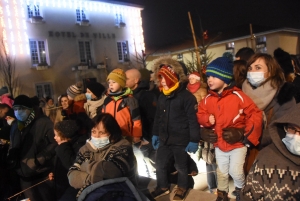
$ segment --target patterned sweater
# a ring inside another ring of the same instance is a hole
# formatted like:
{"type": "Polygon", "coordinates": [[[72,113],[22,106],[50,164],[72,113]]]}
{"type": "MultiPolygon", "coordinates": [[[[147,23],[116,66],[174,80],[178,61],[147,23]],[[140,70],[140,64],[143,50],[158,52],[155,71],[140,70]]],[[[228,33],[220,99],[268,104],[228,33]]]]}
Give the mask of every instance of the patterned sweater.
{"type": "Polygon", "coordinates": [[[270,144],[260,151],[246,179],[246,183],[241,192],[241,200],[246,201],[280,201],[278,200],[296,201],[300,201],[300,156],[290,153],[281,139],[286,136],[283,127],[284,123],[290,123],[300,125],[299,115],[300,117],[300,104],[298,108],[282,117],[277,120],[268,127],[268,131],[272,139],[272,144],[270,144]],[[297,112],[297,116],[292,114],[297,112]]]}

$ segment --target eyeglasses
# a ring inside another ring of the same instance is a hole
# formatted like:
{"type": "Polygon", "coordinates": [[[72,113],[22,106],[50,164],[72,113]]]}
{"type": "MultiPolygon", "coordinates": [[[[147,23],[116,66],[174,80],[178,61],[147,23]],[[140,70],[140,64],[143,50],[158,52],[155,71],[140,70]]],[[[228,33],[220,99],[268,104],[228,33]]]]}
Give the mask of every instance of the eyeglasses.
{"type": "Polygon", "coordinates": [[[291,126],[286,126],[284,127],[286,132],[293,134],[297,134],[296,133],[300,134],[300,130],[298,130],[295,128],[291,126]]]}

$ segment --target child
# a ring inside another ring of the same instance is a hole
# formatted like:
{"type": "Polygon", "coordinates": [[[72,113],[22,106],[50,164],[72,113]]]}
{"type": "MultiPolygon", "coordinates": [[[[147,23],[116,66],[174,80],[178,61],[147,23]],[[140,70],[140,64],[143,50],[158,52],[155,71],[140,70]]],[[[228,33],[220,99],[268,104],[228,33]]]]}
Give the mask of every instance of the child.
{"type": "Polygon", "coordinates": [[[199,104],[197,116],[199,124],[204,127],[201,131],[201,136],[203,140],[214,144],[215,148],[216,160],[218,166],[217,170],[218,196],[217,201],[227,201],[229,197],[227,197],[229,188],[228,183],[228,173],[233,178],[237,193],[236,201],[239,201],[239,193],[245,182],[245,177],[243,169],[247,148],[251,145],[258,145],[262,130],[262,113],[251,99],[242,92],[239,88],[230,85],[233,77],[233,63],[227,57],[219,57],[210,63],[207,67],[206,75],[209,88],[209,95],[199,104]]]}
{"type": "Polygon", "coordinates": [[[190,74],[188,78],[189,80],[189,84],[188,82],[187,88],[196,98],[198,103],[207,95],[207,91],[205,86],[201,86],[200,78],[200,74],[198,72],[194,72],[190,74]]]}
{"type": "Polygon", "coordinates": [[[195,153],[198,148],[198,143],[200,139],[199,132],[199,126],[196,115],[197,109],[197,102],[195,97],[190,92],[186,90],[186,85],[187,79],[182,67],[178,62],[170,57],[163,57],[155,61],[154,66],[154,72],[162,90],[157,102],[157,106],[156,115],[154,121],[152,142],[154,149],[157,149],[156,167],[157,169],[157,187],[151,194],[154,199],[170,193],[170,184],[168,181],[168,173],[167,166],[170,160],[175,160],[175,166],[178,172],[178,187],[174,196],[173,200],[179,201],[184,199],[187,193],[188,187],[188,164],[189,156],[187,152],[195,153]]]}
{"type": "Polygon", "coordinates": [[[133,97],[131,89],[127,87],[125,87],[126,83],[126,76],[125,72],[121,69],[115,69],[107,76],[108,86],[108,95],[104,100],[102,112],[111,114],[117,121],[122,131],[122,135],[132,142],[137,143],[141,141],[142,131],[142,126],[141,121],[138,104],[137,100],[133,97]]]}

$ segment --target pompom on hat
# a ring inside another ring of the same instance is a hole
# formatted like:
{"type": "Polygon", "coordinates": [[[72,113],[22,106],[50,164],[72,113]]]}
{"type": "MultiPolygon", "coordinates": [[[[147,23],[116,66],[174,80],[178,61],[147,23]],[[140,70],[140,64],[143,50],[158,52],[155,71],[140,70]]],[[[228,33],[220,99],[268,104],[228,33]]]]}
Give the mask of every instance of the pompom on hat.
{"type": "Polygon", "coordinates": [[[82,86],[83,86],[82,82],[78,82],[74,85],[71,85],[67,90],[67,95],[68,95],[72,98],[74,99],[75,97],[76,96],[81,94],[82,92],[82,86]]]}
{"type": "Polygon", "coordinates": [[[104,86],[101,84],[97,82],[90,82],[87,84],[87,88],[98,98],[100,98],[105,91],[106,90],[104,86]]]}
{"type": "Polygon", "coordinates": [[[60,132],[64,136],[62,137],[68,138],[72,138],[76,133],[79,129],[79,128],[76,123],[76,121],[72,120],[63,120],[63,121],[56,123],[54,129],[60,132]]]}
{"type": "Polygon", "coordinates": [[[124,71],[122,69],[118,68],[116,69],[115,69],[108,75],[107,80],[107,81],[111,79],[112,80],[116,82],[123,88],[125,88],[126,84],[126,75],[124,71]]]}
{"type": "Polygon", "coordinates": [[[206,70],[206,75],[207,77],[211,76],[216,77],[223,81],[227,84],[230,84],[233,78],[233,62],[227,57],[219,57],[210,63],[209,63],[206,70]]]}
{"type": "Polygon", "coordinates": [[[171,66],[162,65],[158,73],[158,76],[160,80],[162,75],[162,78],[163,76],[165,80],[168,87],[171,88],[178,82],[179,82],[178,76],[172,68],[171,66]]]}
{"type": "Polygon", "coordinates": [[[195,71],[196,72],[191,73],[188,77],[189,78],[194,78],[199,81],[200,81],[201,76],[200,75],[199,73],[195,71]]]}
{"type": "Polygon", "coordinates": [[[21,107],[26,107],[28,109],[32,109],[33,107],[32,101],[28,96],[24,95],[20,95],[16,97],[14,101],[13,108],[23,106],[21,107]]]}

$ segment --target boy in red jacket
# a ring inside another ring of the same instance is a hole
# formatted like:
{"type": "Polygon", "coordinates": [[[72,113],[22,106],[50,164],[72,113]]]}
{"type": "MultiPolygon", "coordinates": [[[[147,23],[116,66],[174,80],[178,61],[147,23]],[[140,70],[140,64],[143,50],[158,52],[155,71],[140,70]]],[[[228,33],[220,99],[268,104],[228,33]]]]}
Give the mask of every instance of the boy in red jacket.
{"type": "Polygon", "coordinates": [[[262,130],[262,113],[251,99],[242,92],[239,88],[230,85],[233,77],[233,63],[228,57],[219,57],[210,63],[207,67],[206,75],[209,88],[209,93],[201,102],[198,107],[198,111],[197,115],[198,121],[203,128],[201,131],[201,138],[205,141],[212,143],[214,143],[217,163],[218,196],[217,201],[227,201],[229,188],[228,181],[228,173],[233,178],[237,193],[236,201],[239,201],[239,193],[245,182],[245,177],[243,167],[247,151],[247,147],[258,145],[262,130]]]}

